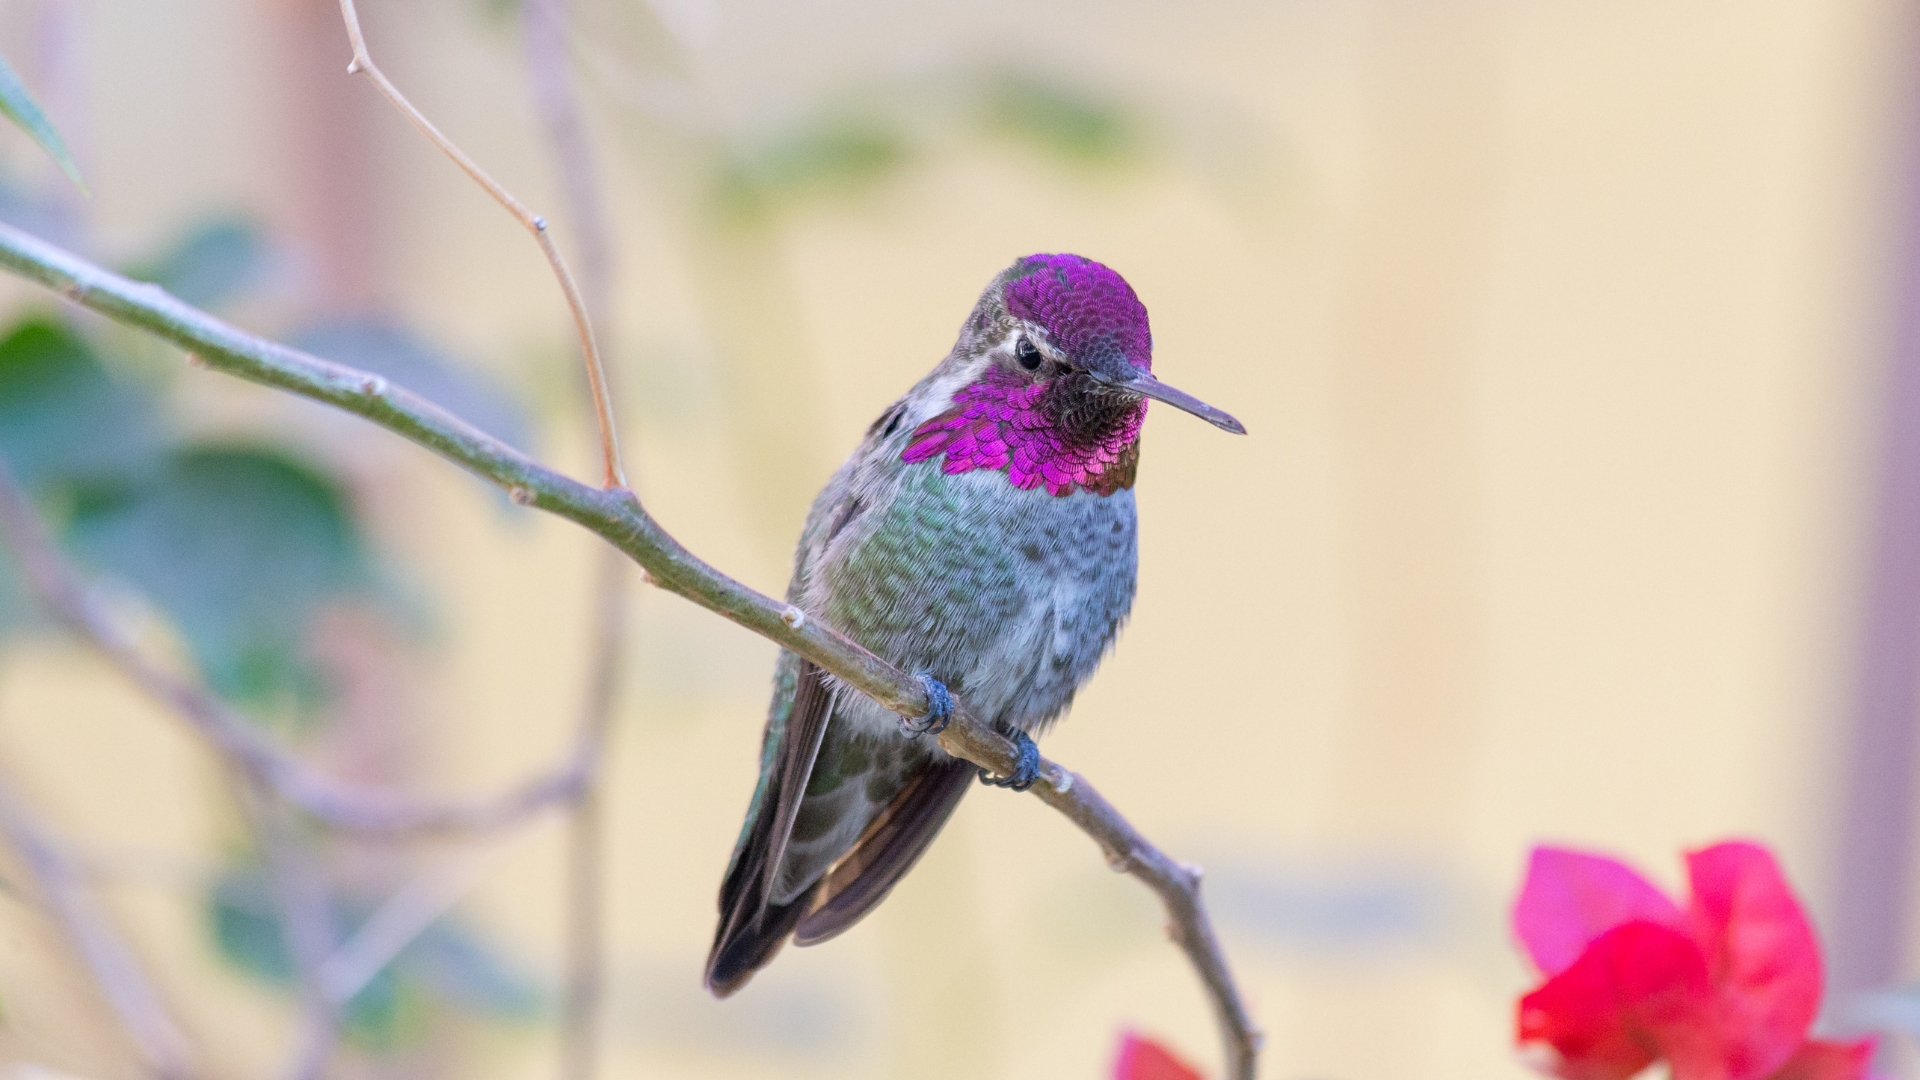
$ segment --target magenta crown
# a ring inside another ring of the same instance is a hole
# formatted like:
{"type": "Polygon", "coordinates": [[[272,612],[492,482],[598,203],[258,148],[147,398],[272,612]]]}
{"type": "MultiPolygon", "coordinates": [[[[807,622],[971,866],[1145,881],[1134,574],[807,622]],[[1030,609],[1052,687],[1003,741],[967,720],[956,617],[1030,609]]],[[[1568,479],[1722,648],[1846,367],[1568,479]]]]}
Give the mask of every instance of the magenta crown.
{"type": "Polygon", "coordinates": [[[1147,311],[1123,276],[1101,263],[1073,254],[1034,254],[1021,261],[1025,273],[1005,286],[1004,298],[1011,314],[1046,328],[1053,344],[1075,360],[1106,348],[1116,349],[1125,359],[1143,370],[1151,370],[1152,341],[1147,311]]]}
{"type": "MultiPolygon", "coordinates": [[[[1058,399],[1066,391],[1054,381],[1033,382],[1004,368],[990,367],[982,378],[956,392],[951,409],[919,426],[901,458],[911,464],[944,455],[942,470],[950,475],[979,470],[1005,470],[1013,486],[1026,491],[1043,487],[1055,497],[1083,489],[1105,496],[1132,486],[1139,433],[1147,408],[1144,400],[1126,406],[1110,426],[1074,438],[1057,421],[1072,405],[1058,399]]],[[[1151,339],[1145,308],[1122,277],[1104,265],[1076,255],[1041,255],[1022,260],[1026,273],[1006,285],[1005,301],[1011,314],[1045,327],[1054,346],[1083,364],[1104,351],[1150,371],[1151,339]]]]}

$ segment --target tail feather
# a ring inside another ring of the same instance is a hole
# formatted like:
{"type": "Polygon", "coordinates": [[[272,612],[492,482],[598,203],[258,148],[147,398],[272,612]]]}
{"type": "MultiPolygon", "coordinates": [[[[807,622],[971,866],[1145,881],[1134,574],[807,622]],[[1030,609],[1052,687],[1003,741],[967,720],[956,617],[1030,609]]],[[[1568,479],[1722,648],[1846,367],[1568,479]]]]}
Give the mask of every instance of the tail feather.
{"type": "Polygon", "coordinates": [[[784,906],[764,904],[753,910],[740,912],[741,918],[724,923],[716,937],[705,972],[705,986],[715,997],[726,998],[743,986],[777,954],[811,906],[817,885],[784,906]]]}

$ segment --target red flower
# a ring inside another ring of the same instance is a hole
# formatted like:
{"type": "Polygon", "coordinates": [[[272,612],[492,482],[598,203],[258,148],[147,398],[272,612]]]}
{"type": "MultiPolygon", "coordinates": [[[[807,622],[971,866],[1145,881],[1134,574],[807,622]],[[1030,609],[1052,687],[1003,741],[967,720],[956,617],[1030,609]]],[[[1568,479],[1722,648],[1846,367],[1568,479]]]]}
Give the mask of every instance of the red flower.
{"type": "MultiPolygon", "coordinates": [[[[1123,1032],[1114,1072],[1115,1080],[1202,1080],[1201,1073],[1185,1063],[1159,1044],[1132,1031],[1123,1032]]],[[[1813,1078],[1794,1077],[1790,1080],[1813,1080],[1813,1078]]]]}
{"type": "Polygon", "coordinates": [[[1725,843],[1687,855],[1692,896],[1684,910],[1629,868],[1613,859],[1561,849],[1537,847],[1514,912],[1515,932],[1547,980],[1518,1003],[1518,1040],[1524,1052],[1546,1071],[1568,1080],[1626,1080],[1660,1059],[1669,1063],[1672,1080],[1864,1080],[1873,1040],[1842,1044],[1806,1039],[1822,993],[1822,961],[1813,931],[1770,853],[1751,843],[1725,843]]]}

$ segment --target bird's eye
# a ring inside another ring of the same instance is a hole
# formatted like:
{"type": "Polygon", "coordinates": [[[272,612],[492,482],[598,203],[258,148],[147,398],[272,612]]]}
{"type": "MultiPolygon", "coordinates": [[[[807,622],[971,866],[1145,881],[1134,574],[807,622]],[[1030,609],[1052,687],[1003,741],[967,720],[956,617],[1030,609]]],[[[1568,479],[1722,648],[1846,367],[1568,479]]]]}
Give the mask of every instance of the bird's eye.
{"type": "Polygon", "coordinates": [[[1017,358],[1022,366],[1029,371],[1036,370],[1040,366],[1042,359],[1040,352],[1031,340],[1023,336],[1018,339],[1015,350],[1017,358]]]}

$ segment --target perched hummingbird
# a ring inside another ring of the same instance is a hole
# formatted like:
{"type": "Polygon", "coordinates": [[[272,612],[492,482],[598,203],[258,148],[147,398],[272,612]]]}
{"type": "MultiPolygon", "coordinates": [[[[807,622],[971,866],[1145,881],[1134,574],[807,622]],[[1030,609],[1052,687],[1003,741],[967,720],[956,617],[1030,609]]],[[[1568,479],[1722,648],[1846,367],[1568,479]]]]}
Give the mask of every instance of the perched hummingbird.
{"type": "Polygon", "coordinates": [[[1167,403],[1231,432],[1245,433],[1237,419],[1155,379],[1147,312],[1123,277],[1104,265],[1073,254],[1039,254],[1020,259],[988,284],[947,357],[871,425],[864,440],[812,504],[797,552],[788,601],[926,682],[934,708],[923,718],[899,718],[791,652],[781,652],[761,755],[761,772],[720,896],[720,919],[704,977],[716,997],[734,993],[792,937],[802,946],[833,938],[873,909],[919,857],[965,794],[974,769],[927,738],[945,726],[952,693],[1020,746],[1020,766],[1012,776],[981,781],[1024,791],[1038,776],[1038,753],[1032,739],[1063,711],[1111,645],[1135,595],[1137,556],[1134,480],[1148,398],[1167,403]]]}

